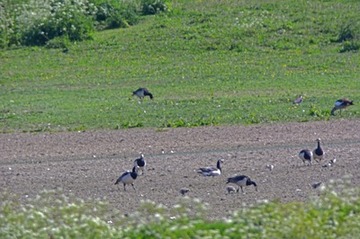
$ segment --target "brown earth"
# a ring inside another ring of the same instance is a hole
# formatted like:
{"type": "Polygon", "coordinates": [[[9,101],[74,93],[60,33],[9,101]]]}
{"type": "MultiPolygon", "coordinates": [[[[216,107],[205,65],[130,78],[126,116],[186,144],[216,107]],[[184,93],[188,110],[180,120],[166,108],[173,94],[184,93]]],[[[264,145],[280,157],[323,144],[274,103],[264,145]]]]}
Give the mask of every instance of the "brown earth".
{"type": "Polygon", "coordinates": [[[187,195],[192,198],[197,198],[209,205],[208,218],[221,218],[246,204],[264,200],[279,200],[283,202],[308,200],[316,194],[318,189],[314,189],[309,185],[315,182],[321,182],[325,185],[346,175],[352,175],[351,183],[355,188],[360,182],[359,166],[360,144],[360,120],[337,120],[322,122],[292,123],[248,126],[232,126],[166,129],[134,129],[111,131],[74,132],[70,133],[0,134],[1,153],[0,164],[0,189],[16,193],[22,198],[33,198],[44,189],[62,189],[65,194],[74,195],[89,201],[102,199],[123,213],[130,213],[136,209],[140,201],[149,200],[171,207],[182,199],[179,191],[183,186],[191,189],[187,195]],[[121,173],[132,168],[133,160],[139,156],[140,152],[144,153],[148,165],[145,174],[139,176],[135,182],[136,192],[130,185],[125,192],[122,187],[113,184],[121,173]],[[245,188],[245,193],[226,194],[226,178],[237,174],[249,175],[258,185],[258,192],[252,187],[245,188]],[[317,138],[321,138],[326,155],[325,160],[320,163],[315,163],[311,166],[304,166],[298,155],[299,151],[304,148],[315,149],[317,138]],[[222,175],[217,177],[205,177],[196,173],[197,168],[205,166],[215,166],[218,158],[225,158],[222,175]],[[333,158],[338,159],[334,167],[322,167],[333,158]],[[275,168],[271,171],[266,168],[266,164],[273,164],[275,168]]]}

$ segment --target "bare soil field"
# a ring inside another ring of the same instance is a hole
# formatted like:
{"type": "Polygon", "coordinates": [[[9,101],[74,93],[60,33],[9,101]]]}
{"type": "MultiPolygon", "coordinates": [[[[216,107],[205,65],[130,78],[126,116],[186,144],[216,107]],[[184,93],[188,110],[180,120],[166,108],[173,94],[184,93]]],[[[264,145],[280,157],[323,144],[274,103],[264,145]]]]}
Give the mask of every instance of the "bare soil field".
{"type": "Polygon", "coordinates": [[[351,186],[358,187],[360,180],[360,121],[335,119],[324,122],[314,122],[241,126],[219,126],[192,128],[160,129],[132,129],[112,131],[101,131],[50,133],[0,134],[1,151],[0,166],[0,190],[15,193],[22,198],[33,198],[45,189],[62,189],[63,193],[75,196],[91,202],[99,199],[108,202],[110,206],[124,214],[134,212],[142,200],[149,200],[170,207],[178,203],[182,197],[178,190],[184,187],[191,189],[186,196],[199,199],[208,204],[209,209],[207,215],[211,220],[225,217],[243,206],[263,200],[278,200],[282,202],[299,201],[306,201],[317,195],[319,189],[314,189],[310,185],[315,182],[320,182],[324,185],[347,175],[351,176],[351,186]],[[136,191],[129,185],[125,192],[122,185],[114,185],[115,181],[123,172],[132,168],[134,159],[138,157],[140,153],[144,153],[147,164],[145,175],[139,175],[134,184],[136,191]],[[250,176],[258,185],[258,192],[252,186],[244,189],[245,193],[226,193],[226,178],[241,174],[250,176]],[[303,148],[315,149],[317,137],[322,139],[322,146],[326,153],[325,158],[322,162],[307,166],[299,159],[298,154],[303,148]],[[219,158],[225,159],[222,165],[222,175],[215,177],[205,177],[195,172],[199,167],[214,166],[219,158]],[[331,167],[322,167],[335,157],[338,161],[331,167]],[[275,166],[272,171],[266,168],[267,163],[275,166]]]}

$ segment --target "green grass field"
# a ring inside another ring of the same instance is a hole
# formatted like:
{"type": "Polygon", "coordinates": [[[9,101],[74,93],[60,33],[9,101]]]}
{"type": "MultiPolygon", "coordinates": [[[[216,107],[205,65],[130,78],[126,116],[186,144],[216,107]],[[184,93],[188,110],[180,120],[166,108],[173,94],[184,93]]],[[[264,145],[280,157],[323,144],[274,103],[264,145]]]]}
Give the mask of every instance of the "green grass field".
{"type": "Polygon", "coordinates": [[[356,1],[229,1],[172,1],[170,13],[143,17],[137,25],[127,28],[97,32],[91,41],[77,42],[69,46],[67,54],[60,49],[50,49],[43,47],[26,47],[3,49],[0,53],[0,128],[3,133],[13,132],[64,131],[103,129],[116,129],[134,127],[189,127],[205,125],[244,124],[297,121],[328,120],[335,100],[346,96],[354,100],[355,105],[342,114],[342,118],[358,118],[360,114],[356,103],[360,97],[359,85],[360,59],[358,50],[348,47],[360,44],[360,3],[356,1]],[[130,93],[139,87],[147,87],[155,96],[153,102],[147,99],[140,104],[130,93]],[[294,106],[292,102],[301,93],[305,98],[303,105],[294,106]],[[348,32],[352,33],[353,39],[339,43],[339,37],[348,32]]]}

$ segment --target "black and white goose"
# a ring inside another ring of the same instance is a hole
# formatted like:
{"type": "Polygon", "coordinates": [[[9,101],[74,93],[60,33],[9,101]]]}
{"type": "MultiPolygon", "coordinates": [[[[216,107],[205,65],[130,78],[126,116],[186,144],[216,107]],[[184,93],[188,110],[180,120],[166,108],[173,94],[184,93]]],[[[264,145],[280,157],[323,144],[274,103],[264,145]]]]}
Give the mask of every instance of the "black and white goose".
{"type": "Polygon", "coordinates": [[[325,153],[322,148],[320,144],[321,139],[319,138],[315,141],[317,141],[317,148],[313,150],[313,159],[318,162],[322,160],[324,157],[325,153]]]}
{"type": "Polygon", "coordinates": [[[146,166],[146,162],[144,158],[144,156],[142,153],[141,156],[138,158],[134,160],[134,167],[138,167],[138,169],[142,171],[142,174],[144,174],[144,171],[146,166]]]}
{"type": "Polygon", "coordinates": [[[153,100],[153,96],[152,93],[149,92],[147,88],[140,88],[135,91],[133,91],[133,96],[135,95],[141,99],[142,99],[146,96],[149,96],[151,100],[152,98],[153,100]]]}
{"type": "Polygon", "coordinates": [[[137,172],[137,167],[133,167],[132,171],[127,171],[122,174],[117,180],[115,183],[115,185],[120,184],[118,183],[123,183],[124,187],[124,191],[126,191],[126,186],[127,184],[131,184],[135,191],[136,190],[133,184],[138,175],[137,172]]]}
{"type": "Polygon", "coordinates": [[[340,114],[341,114],[341,110],[346,108],[351,105],[353,105],[353,101],[348,100],[350,99],[345,98],[341,99],[340,99],[336,101],[334,106],[332,110],[331,111],[331,115],[336,115],[334,114],[336,110],[340,110],[340,114]]]}
{"type": "Polygon", "coordinates": [[[307,149],[304,149],[300,151],[299,153],[299,157],[303,162],[305,165],[307,161],[310,165],[311,165],[313,157],[313,152],[307,149]]]}
{"type": "Polygon", "coordinates": [[[231,183],[238,185],[239,188],[237,190],[238,193],[240,188],[242,192],[243,193],[244,193],[243,188],[244,186],[248,186],[252,185],[254,186],[256,191],[257,191],[257,184],[248,177],[249,176],[243,175],[240,175],[236,176],[228,178],[226,184],[231,183]]]}
{"type": "Polygon", "coordinates": [[[217,164],[216,168],[214,167],[203,167],[198,169],[197,171],[198,173],[203,175],[204,176],[217,176],[221,175],[222,171],[221,164],[223,161],[223,159],[219,159],[217,162],[217,164]]]}

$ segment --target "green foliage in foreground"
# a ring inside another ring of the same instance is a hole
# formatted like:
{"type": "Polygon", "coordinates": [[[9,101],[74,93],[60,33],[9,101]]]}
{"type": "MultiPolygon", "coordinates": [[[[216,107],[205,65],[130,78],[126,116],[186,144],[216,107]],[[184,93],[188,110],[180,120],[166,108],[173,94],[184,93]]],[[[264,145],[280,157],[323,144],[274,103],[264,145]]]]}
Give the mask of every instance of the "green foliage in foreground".
{"type": "Polygon", "coordinates": [[[227,219],[210,221],[205,219],[206,207],[199,201],[185,197],[180,200],[179,204],[171,208],[145,201],[139,211],[127,216],[120,216],[120,213],[108,208],[102,203],[98,202],[94,204],[68,198],[53,192],[44,193],[32,200],[22,203],[9,194],[2,194],[0,206],[0,238],[7,238],[159,238],[287,238],[357,238],[360,232],[360,193],[358,189],[349,189],[350,184],[339,181],[322,190],[320,197],[315,197],[307,203],[298,203],[262,202],[252,206],[242,208],[227,219]]]}
{"type": "Polygon", "coordinates": [[[277,122],[327,120],[334,118],[360,118],[359,104],[360,60],[358,49],[360,42],[360,1],[316,1],[297,0],[245,1],[232,0],[188,1],[182,0],[171,3],[172,12],[144,17],[138,25],[123,29],[115,29],[93,34],[93,40],[69,45],[63,53],[63,49],[32,47],[0,51],[0,130],[5,133],[12,132],[67,131],[101,129],[116,129],[136,127],[189,127],[207,125],[270,123],[277,122]],[[355,105],[334,117],[329,116],[335,100],[346,96],[354,101],[355,105]],[[139,87],[147,87],[154,95],[154,101],[145,100],[141,105],[130,93],[139,87]],[[299,106],[292,105],[292,101],[300,94],[304,95],[304,103],[299,106]]]}

